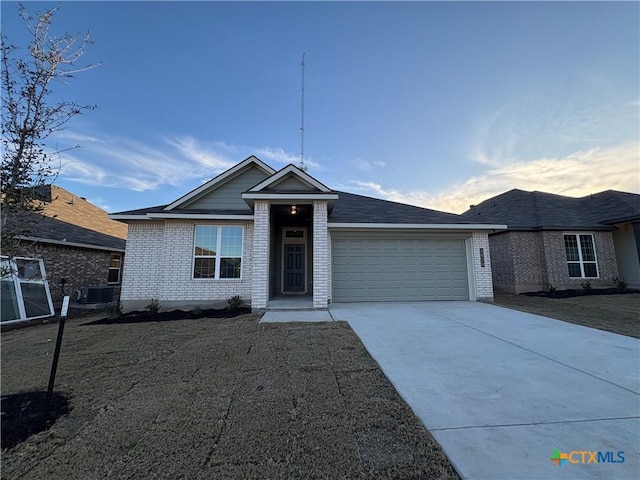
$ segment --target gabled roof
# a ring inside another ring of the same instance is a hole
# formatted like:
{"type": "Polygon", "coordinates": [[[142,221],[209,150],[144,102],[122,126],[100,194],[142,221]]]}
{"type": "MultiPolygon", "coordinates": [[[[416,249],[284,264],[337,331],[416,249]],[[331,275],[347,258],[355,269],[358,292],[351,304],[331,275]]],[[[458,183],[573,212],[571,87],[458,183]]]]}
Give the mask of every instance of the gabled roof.
{"type": "Polygon", "coordinates": [[[25,240],[56,244],[101,250],[116,251],[120,251],[124,252],[126,243],[124,239],[101,233],[96,231],[44,216],[33,214],[34,220],[30,224],[30,234],[20,237],[25,240]]]}
{"type": "Polygon", "coordinates": [[[292,164],[290,164],[285,167],[249,190],[251,193],[268,190],[275,191],[279,190],[278,185],[281,181],[289,176],[293,176],[299,181],[311,189],[315,189],[329,194],[332,191],[328,187],[306,173],[306,172],[292,164]]]}
{"type": "Polygon", "coordinates": [[[395,228],[399,226],[403,228],[438,228],[445,224],[447,229],[470,230],[491,230],[504,229],[506,226],[476,219],[468,219],[459,215],[343,192],[334,191],[291,163],[277,172],[264,164],[255,157],[250,157],[244,161],[169,205],[164,205],[115,213],[109,218],[125,221],[148,220],[168,218],[248,220],[253,218],[253,210],[232,210],[216,209],[216,202],[209,203],[212,208],[185,208],[194,206],[194,200],[212,191],[217,185],[241,174],[253,164],[259,165],[269,176],[239,195],[251,206],[255,200],[268,200],[272,204],[310,203],[315,200],[327,200],[329,226],[333,228],[395,228]]]}
{"type": "Polygon", "coordinates": [[[507,224],[509,230],[565,230],[569,229],[588,230],[613,230],[612,223],[640,219],[640,195],[610,190],[580,198],[576,198],[536,191],[532,192],[514,189],[488,199],[464,212],[461,216],[480,221],[497,222],[507,224]]]}
{"type": "Polygon", "coordinates": [[[244,171],[254,166],[259,168],[269,175],[274,175],[276,171],[253,155],[243,161],[228,170],[213,178],[204,184],[181,197],[172,203],[164,207],[165,210],[173,210],[190,202],[196,199],[240,174],[244,171]]]}
{"type": "Polygon", "coordinates": [[[297,167],[290,164],[242,194],[242,198],[252,207],[254,200],[265,199],[272,201],[273,203],[282,202],[289,202],[293,200],[304,201],[323,200],[327,200],[329,211],[333,208],[335,202],[338,198],[338,194],[297,167]],[[297,184],[297,188],[293,189],[288,186],[285,188],[280,188],[280,184],[284,184],[284,180],[289,178],[294,180],[293,184],[297,184]]]}

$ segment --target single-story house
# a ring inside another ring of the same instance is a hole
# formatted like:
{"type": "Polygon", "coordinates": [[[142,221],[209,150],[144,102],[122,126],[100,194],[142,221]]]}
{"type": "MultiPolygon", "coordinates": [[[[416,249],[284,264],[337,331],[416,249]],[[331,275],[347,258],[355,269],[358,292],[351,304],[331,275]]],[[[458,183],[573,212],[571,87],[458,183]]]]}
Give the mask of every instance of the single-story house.
{"type": "Polygon", "coordinates": [[[591,287],[614,287],[613,278],[623,279],[629,287],[640,288],[640,195],[632,193],[609,190],[579,198],[557,195],[543,192],[514,189],[488,199],[461,214],[468,220],[503,223],[509,225],[507,230],[492,232],[489,237],[492,259],[492,268],[494,287],[497,292],[520,293],[530,291],[539,291],[552,287],[560,289],[579,288],[588,281],[591,287]]]}
{"type": "Polygon", "coordinates": [[[43,211],[33,215],[34,219],[30,232],[19,237],[19,243],[14,258],[3,258],[3,273],[13,271],[12,275],[2,275],[2,322],[19,321],[53,314],[52,307],[59,309],[64,295],[70,295],[72,302],[79,301],[85,303],[105,303],[111,300],[117,301],[120,289],[122,265],[125,249],[127,225],[110,219],[107,212],[79,197],[57,186],[49,185],[40,189],[40,197],[43,203],[43,211]]]}
{"type": "Polygon", "coordinates": [[[252,156],[169,204],[112,214],[112,218],[129,224],[121,299],[124,311],[143,309],[153,299],[158,300],[162,308],[193,308],[226,304],[226,299],[238,295],[256,311],[267,309],[270,299],[284,295],[307,295],[313,298],[313,307],[323,309],[331,302],[447,300],[489,300],[493,299],[488,233],[506,226],[472,221],[458,215],[332,190],[292,164],[278,171],[252,156]]]}

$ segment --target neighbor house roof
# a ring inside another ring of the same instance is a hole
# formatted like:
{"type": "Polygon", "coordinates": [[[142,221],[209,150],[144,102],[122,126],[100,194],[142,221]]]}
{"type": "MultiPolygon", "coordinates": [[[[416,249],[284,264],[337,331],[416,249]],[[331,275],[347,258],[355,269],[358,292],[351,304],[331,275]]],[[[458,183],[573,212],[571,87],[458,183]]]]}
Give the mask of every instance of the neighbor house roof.
{"type": "Polygon", "coordinates": [[[629,221],[640,220],[640,195],[632,193],[608,190],[588,196],[582,199],[585,206],[596,215],[600,223],[609,224],[619,223],[629,221]]]}
{"type": "Polygon", "coordinates": [[[41,213],[47,217],[54,218],[61,221],[111,236],[126,239],[127,235],[127,225],[112,219],[108,218],[108,212],[92,204],[82,197],[80,197],[56,185],[47,185],[38,188],[38,195],[43,202],[43,209],[41,213]]]}
{"type": "Polygon", "coordinates": [[[468,219],[481,222],[495,222],[507,224],[509,230],[564,230],[569,229],[614,230],[612,224],[636,219],[640,219],[640,195],[610,190],[588,196],[577,198],[536,191],[532,192],[514,189],[484,201],[478,205],[472,207],[461,215],[468,219]]]}
{"type": "Polygon", "coordinates": [[[56,219],[33,214],[36,217],[30,226],[30,232],[26,235],[20,237],[25,240],[84,248],[113,251],[125,251],[126,240],[75,225],[56,219]]]}

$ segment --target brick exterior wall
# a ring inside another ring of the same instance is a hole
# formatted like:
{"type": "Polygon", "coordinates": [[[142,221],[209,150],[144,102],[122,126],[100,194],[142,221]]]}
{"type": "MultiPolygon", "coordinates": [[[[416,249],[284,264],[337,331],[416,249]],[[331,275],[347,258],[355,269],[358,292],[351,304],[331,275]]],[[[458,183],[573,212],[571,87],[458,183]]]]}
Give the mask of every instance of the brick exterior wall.
{"type": "MultiPolygon", "coordinates": [[[[239,294],[246,303],[251,300],[253,224],[244,222],[243,254],[240,279],[193,279],[194,237],[195,225],[206,223],[177,220],[163,222],[132,222],[129,226],[129,233],[124,269],[121,300],[124,311],[141,310],[153,299],[159,300],[161,309],[222,307],[226,305],[226,299],[239,294]]],[[[229,224],[238,225],[238,223],[212,221],[205,224],[229,224]]]]}
{"type": "MultiPolygon", "coordinates": [[[[109,268],[112,254],[116,253],[125,256],[120,252],[112,252],[64,246],[55,244],[22,242],[19,248],[19,256],[42,259],[44,260],[46,274],[55,309],[59,313],[64,295],[69,295],[74,302],[76,298],[76,291],[89,286],[102,286],[107,285],[109,268]],[[67,279],[63,290],[61,279],[67,279]]],[[[115,284],[114,300],[117,300],[120,293],[120,286],[115,284]]]]}
{"type": "Polygon", "coordinates": [[[513,239],[512,235],[502,233],[490,236],[489,241],[492,261],[491,264],[494,287],[496,291],[506,291],[506,286],[515,284],[515,273],[513,265],[513,239]]]}
{"type": "MultiPolygon", "coordinates": [[[[516,294],[531,291],[545,290],[550,284],[559,289],[580,288],[584,279],[569,277],[564,243],[564,233],[575,233],[558,231],[522,232],[513,231],[496,234],[490,237],[491,252],[493,260],[494,284],[496,291],[503,291],[516,294]]],[[[577,232],[593,234],[599,273],[599,279],[588,279],[593,287],[612,287],[611,278],[618,273],[612,235],[611,232],[577,232]]]]}
{"type": "Polygon", "coordinates": [[[329,240],[327,225],[327,201],[314,201],[313,204],[313,303],[314,308],[327,308],[329,295],[330,255],[328,244],[329,240]]]}
{"type": "Polygon", "coordinates": [[[476,300],[493,301],[493,288],[491,264],[491,259],[489,241],[487,232],[473,232],[471,240],[472,248],[473,272],[474,278],[475,294],[476,300]],[[483,249],[484,263],[484,267],[482,257],[480,249],[483,249]]]}
{"type": "Polygon", "coordinates": [[[332,245],[331,232],[327,230],[327,256],[328,260],[327,267],[327,288],[328,302],[331,303],[332,301],[332,294],[333,290],[332,279],[332,245]]]}
{"type": "MultiPolygon", "coordinates": [[[[547,268],[547,283],[560,289],[575,288],[581,288],[581,284],[585,279],[569,278],[564,242],[564,234],[573,232],[550,232],[544,231],[543,236],[544,251],[547,268]]],[[[592,287],[613,287],[612,277],[618,275],[612,232],[576,232],[580,233],[593,233],[599,277],[595,279],[588,279],[592,287]]]]}
{"type": "Polygon", "coordinates": [[[268,201],[258,200],[254,202],[254,219],[253,254],[253,267],[251,271],[251,300],[252,310],[259,311],[266,309],[269,298],[269,268],[270,246],[270,205],[268,201]]]}

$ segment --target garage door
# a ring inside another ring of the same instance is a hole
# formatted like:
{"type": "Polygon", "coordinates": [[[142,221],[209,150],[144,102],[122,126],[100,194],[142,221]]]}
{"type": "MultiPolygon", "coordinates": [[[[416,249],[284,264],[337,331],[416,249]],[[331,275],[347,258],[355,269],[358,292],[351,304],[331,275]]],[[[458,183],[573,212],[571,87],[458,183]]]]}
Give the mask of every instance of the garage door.
{"type": "Polygon", "coordinates": [[[332,232],[332,285],[334,302],[373,301],[469,300],[466,252],[464,238],[449,238],[411,232],[398,232],[394,234],[373,232],[365,233],[332,232]]]}

